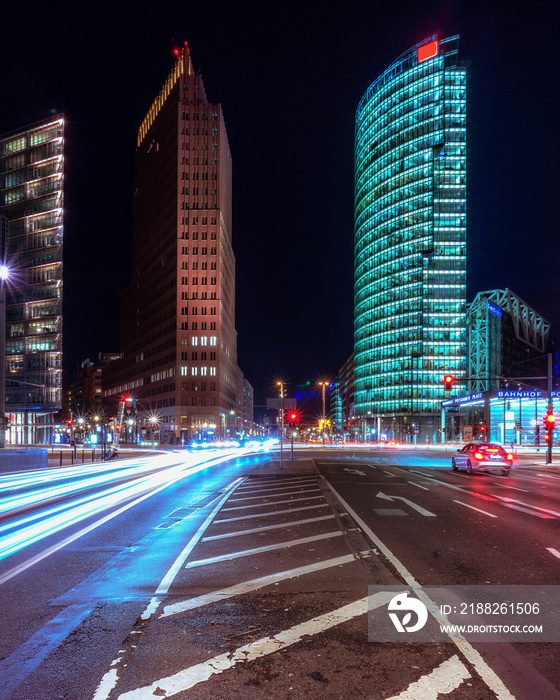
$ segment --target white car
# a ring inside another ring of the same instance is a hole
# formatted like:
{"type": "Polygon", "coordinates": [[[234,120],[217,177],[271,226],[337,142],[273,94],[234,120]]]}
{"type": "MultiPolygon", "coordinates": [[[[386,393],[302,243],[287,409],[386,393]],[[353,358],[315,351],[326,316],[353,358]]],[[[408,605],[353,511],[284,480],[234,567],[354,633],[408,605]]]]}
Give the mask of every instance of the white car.
{"type": "Polygon", "coordinates": [[[469,475],[481,471],[497,471],[507,477],[513,464],[513,454],[506,451],[503,446],[494,443],[480,442],[473,442],[465,445],[452,456],[452,466],[453,470],[465,469],[469,475]]]}

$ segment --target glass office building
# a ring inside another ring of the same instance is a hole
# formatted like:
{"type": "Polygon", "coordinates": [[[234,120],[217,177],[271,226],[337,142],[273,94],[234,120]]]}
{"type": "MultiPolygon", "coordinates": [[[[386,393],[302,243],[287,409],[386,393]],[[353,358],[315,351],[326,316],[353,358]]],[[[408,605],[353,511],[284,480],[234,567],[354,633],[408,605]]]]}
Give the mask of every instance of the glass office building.
{"type": "Polygon", "coordinates": [[[457,386],[446,396],[443,380],[445,375],[464,376],[466,368],[466,69],[458,63],[458,37],[443,39],[434,35],[403,53],[367,90],[357,108],[355,131],[355,413],[357,420],[371,421],[379,438],[415,441],[438,440],[438,416],[442,399],[458,394],[457,386]]]}
{"type": "Polygon", "coordinates": [[[11,421],[5,442],[13,444],[49,444],[54,426],[54,415],[61,407],[62,371],[62,282],[64,143],[64,119],[62,114],[0,137],[0,216],[4,217],[2,258],[11,270],[6,289],[6,413],[11,421]]]}

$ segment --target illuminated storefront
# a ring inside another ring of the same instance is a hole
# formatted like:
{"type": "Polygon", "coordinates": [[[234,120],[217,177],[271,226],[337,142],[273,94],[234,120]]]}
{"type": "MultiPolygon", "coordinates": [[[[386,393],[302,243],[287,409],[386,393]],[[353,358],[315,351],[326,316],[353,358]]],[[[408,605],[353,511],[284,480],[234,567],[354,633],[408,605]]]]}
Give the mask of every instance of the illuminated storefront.
{"type": "Polygon", "coordinates": [[[555,413],[560,415],[560,391],[556,390],[549,391],[534,389],[536,390],[504,390],[480,392],[448,400],[441,402],[444,441],[449,442],[479,440],[486,440],[507,444],[543,447],[545,443],[544,434],[544,420],[549,404],[553,407],[555,413]]]}
{"type": "Polygon", "coordinates": [[[403,53],[367,90],[357,108],[355,140],[355,412],[358,419],[370,416],[379,421],[381,430],[400,440],[436,440],[439,433],[439,408],[444,395],[443,378],[445,374],[464,375],[466,366],[466,69],[457,63],[458,36],[440,40],[434,36],[403,53]]]}

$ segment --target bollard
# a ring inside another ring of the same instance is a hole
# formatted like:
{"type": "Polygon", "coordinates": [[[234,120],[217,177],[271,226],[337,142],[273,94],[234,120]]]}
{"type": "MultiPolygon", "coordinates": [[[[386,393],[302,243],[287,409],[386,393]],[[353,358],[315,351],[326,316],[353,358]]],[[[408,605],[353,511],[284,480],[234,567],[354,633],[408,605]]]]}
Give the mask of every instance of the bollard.
{"type": "Polygon", "coordinates": [[[60,452],[60,457],[59,466],[62,466],[62,449],[60,452]]]}
{"type": "Polygon", "coordinates": [[[92,464],[95,460],[95,449],[96,448],[92,449],[92,459],[91,457],[92,464]]]}
{"type": "Polygon", "coordinates": [[[82,449],[82,463],[83,465],[85,461],[84,450],[85,449],[82,449]]]}

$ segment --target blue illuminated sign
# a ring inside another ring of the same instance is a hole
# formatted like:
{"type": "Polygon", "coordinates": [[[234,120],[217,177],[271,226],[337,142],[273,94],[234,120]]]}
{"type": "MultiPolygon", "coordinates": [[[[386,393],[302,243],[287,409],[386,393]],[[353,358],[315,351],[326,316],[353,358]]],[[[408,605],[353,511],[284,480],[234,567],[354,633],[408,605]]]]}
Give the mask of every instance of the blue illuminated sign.
{"type": "Polygon", "coordinates": [[[502,310],[495,306],[490,303],[488,303],[488,307],[489,311],[490,311],[496,315],[501,317],[503,314],[502,310]]]}

